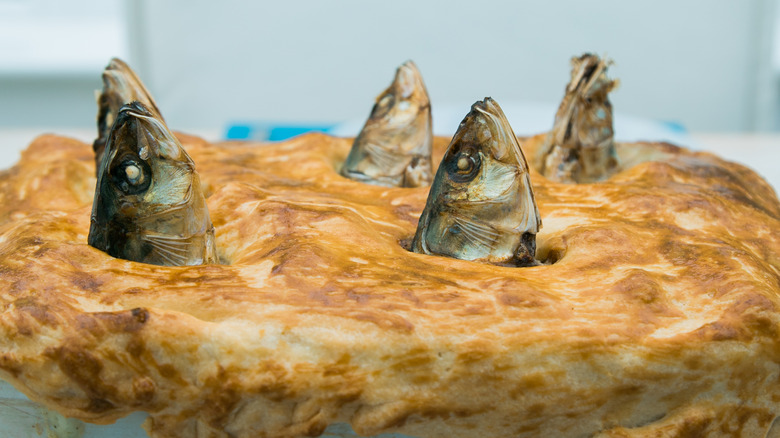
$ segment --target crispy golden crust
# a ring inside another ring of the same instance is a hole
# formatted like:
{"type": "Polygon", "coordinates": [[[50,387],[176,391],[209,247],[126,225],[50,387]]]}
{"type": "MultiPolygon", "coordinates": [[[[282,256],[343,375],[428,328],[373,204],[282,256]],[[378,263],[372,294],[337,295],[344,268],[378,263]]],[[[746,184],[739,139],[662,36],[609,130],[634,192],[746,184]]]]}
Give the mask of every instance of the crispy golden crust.
{"type": "MultiPolygon", "coordinates": [[[[94,182],[93,156],[89,145],[56,136],[41,136],[28,148],[18,166],[0,175],[0,367],[3,377],[32,398],[65,414],[104,424],[138,409],[151,412],[146,427],[152,437],[284,437],[319,434],[330,422],[350,422],[357,432],[365,434],[393,431],[426,437],[510,437],[563,436],[636,437],[765,436],[780,408],[780,317],[780,205],[771,188],[748,168],[664,144],[618,145],[624,170],[603,183],[576,185],[554,184],[532,171],[532,179],[544,225],[537,239],[542,267],[508,268],[411,253],[406,250],[427,197],[426,189],[388,188],[361,184],[338,176],[338,165],[348,153],[351,140],[311,135],[266,147],[237,143],[208,144],[194,137],[181,136],[207,188],[222,266],[158,267],[114,259],[86,244],[94,182]]],[[[532,157],[542,137],[525,141],[524,152],[532,157]]],[[[434,161],[439,162],[447,140],[436,139],[434,161]]]]}

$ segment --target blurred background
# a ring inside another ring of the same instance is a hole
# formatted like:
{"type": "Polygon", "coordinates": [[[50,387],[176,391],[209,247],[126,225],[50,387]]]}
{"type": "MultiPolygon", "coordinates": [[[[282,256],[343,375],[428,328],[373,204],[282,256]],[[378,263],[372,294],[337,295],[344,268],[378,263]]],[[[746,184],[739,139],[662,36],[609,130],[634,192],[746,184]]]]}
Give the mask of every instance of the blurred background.
{"type": "Polygon", "coordinates": [[[154,97],[172,129],[199,134],[212,141],[227,138],[278,139],[313,128],[341,135],[355,135],[370,111],[374,98],[391,82],[396,66],[412,58],[423,74],[432,101],[435,133],[450,136],[473,101],[492,95],[504,108],[518,136],[548,131],[570,73],[569,58],[587,51],[614,59],[609,75],[622,83],[610,96],[615,110],[616,135],[619,140],[668,140],[690,147],[709,150],[749,165],[780,187],[780,0],[659,0],[648,2],[555,0],[551,2],[497,0],[451,1],[396,0],[388,2],[298,0],[283,2],[151,0],[0,0],[0,169],[16,162],[19,152],[37,133],[58,132],[91,141],[95,134],[95,91],[101,88],[101,71],[113,55],[123,58],[136,70],[154,97]]]}
{"type": "MultiPolygon", "coordinates": [[[[51,131],[91,142],[96,134],[95,91],[102,87],[101,72],[112,56],[128,61],[152,93],[170,127],[214,141],[227,138],[278,139],[313,128],[341,135],[355,135],[370,112],[375,97],[391,82],[396,67],[409,58],[415,61],[423,75],[432,101],[434,130],[439,135],[451,135],[474,101],[490,95],[502,105],[518,135],[531,135],[549,130],[570,75],[569,58],[589,51],[615,60],[609,75],[622,83],[612,95],[617,140],[667,140],[696,149],[704,149],[752,167],[780,190],[780,0],[657,0],[651,1],[595,0],[366,1],[358,0],[221,1],[189,0],[0,0],[0,169],[14,165],[24,147],[37,135],[51,131]]],[[[112,425],[110,436],[122,438],[144,436],[139,427],[146,414],[136,413],[112,425]]],[[[37,415],[15,415],[0,422],[30,432],[37,415]]],[[[108,436],[107,429],[87,424],[84,437],[108,436]]],[[[7,385],[0,388],[0,398],[25,398],[7,385]]]]}

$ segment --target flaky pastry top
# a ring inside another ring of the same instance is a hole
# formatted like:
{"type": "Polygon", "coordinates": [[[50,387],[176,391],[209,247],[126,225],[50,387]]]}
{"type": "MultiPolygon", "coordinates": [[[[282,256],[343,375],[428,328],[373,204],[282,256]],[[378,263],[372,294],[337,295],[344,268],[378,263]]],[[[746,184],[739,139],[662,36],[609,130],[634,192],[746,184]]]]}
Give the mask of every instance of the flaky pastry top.
{"type": "MultiPolygon", "coordinates": [[[[780,205],[772,188],[751,170],[708,154],[659,143],[617,144],[622,170],[602,183],[558,184],[530,171],[543,226],[537,237],[539,267],[509,268],[408,252],[428,188],[390,188],[354,182],[339,175],[339,167],[350,150],[351,140],[313,134],[274,144],[211,143],[183,134],[179,137],[196,165],[206,193],[221,265],[161,267],[115,259],[86,244],[96,175],[90,145],[49,134],[34,140],[18,165],[0,175],[0,368],[3,377],[31,398],[63,413],[97,423],[109,423],[137,409],[151,413],[145,429],[154,437],[268,437],[315,436],[332,422],[348,422],[360,434],[399,432],[420,437],[623,436],[765,436],[780,409],[778,306],[780,302],[780,205]]],[[[524,140],[524,153],[532,157],[544,136],[524,140]]],[[[448,141],[436,138],[433,163],[440,161],[448,141]]]]}

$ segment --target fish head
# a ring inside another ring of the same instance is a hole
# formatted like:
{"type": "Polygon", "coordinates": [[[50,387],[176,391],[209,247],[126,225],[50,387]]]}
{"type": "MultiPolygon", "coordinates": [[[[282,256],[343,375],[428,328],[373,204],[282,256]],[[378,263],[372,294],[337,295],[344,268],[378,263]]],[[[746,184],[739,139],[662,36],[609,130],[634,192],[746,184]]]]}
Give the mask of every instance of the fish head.
{"type": "Polygon", "coordinates": [[[509,123],[499,105],[491,97],[472,105],[471,110],[461,123],[444,156],[435,177],[412,244],[412,250],[421,253],[442,255],[462,259],[517,266],[534,265],[535,235],[542,226],[531,185],[527,162],[509,123]]]}
{"type": "Polygon", "coordinates": [[[162,118],[154,100],[149,92],[134,71],[124,62],[117,58],[113,58],[105,69],[102,76],[103,82],[103,88],[98,98],[98,113],[97,120],[98,136],[93,144],[96,162],[96,170],[98,170],[109,134],[121,107],[136,100],[141,103],[158,118],[162,118]]]}
{"type": "Polygon", "coordinates": [[[602,59],[598,56],[590,53],[586,53],[578,57],[573,57],[571,60],[572,69],[571,74],[571,80],[567,87],[567,91],[574,92],[579,90],[578,94],[580,99],[593,99],[606,100],[609,92],[617,85],[617,81],[607,79],[607,70],[613,61],[606,59],[602,59]]]}
{"type": "MultiPolygon", "coordinates": [[[[613,63],[609,60],[603,59],[596,55],[586,53],[580,56],[571,58],[571,79],[567,86],[563,99],[556,114],[555,124],[556,128],[565,126],[575,122],[578,115],[590,112],[594,113],[605,108],[611,109],[611,105],[608,99],[608,93],[617,87],[618,81],[607,78],[607,68],[613,63]]],[[[560,136],[565,135],[567,130],[561,128],[560,136]]],[[[563,137],[558,141],[564,141],[563,137]]]]}
{"type": "Polygon", "coordinates": [[[116,257],[139,261],[137,257],[127,255],[126,251],[135,252],[143,242],[131,236],[157,235],[186,236],[202,233],[204,229],[213,230],[192,160],[161,119],[141,102],[133,102],[121,107],[109,135],[106,150],[100,165],[93,208],[89,244],[116,257]]]}
{"type": "MultiPolygon", "coordinates": [[[[608,97],[608,93],[617,87],[618,81],[607,78],[607,69],[613,62],[593,54],[587,53],[580,56],[571,58],[571,80],[567,86],[565,95],[556,114],[556,125],[564,125],[576,123],[576,119],[584,114],[590,113],[603,112],[605,108],[612,110],[608,97]]],[[[611,119],[611,110],[609,116],[611,119]]]]}
{"type": "Polygon", "coordinates": [[[397,69],[393,83],[378,96],[370,114],[369,121],[387,128],[396,128],[414,124],[421,112],[429,111],[430,105],[428,94],[420,73],[413,61],[407,61],[397,69]]]}
{"type": "Polygon", "coordinates": [[[341,170],[342,175],[366,183],[394,187],[416,187],[429,185],[432,178],[431,158],[433,138],[429,97],[420,73],[415,64],[410,60],[398,67],[392,84],[377,97],[368,119],[357,137],[341,170]]]}
{"type": "Polygon", "coordinates": [[[441,163],[441,177],[437,173],[438,181],[442,186],[443,202],[447,205],[457,205],[458,209],[472,210],[477,214],[490,215],[489,209],[483,208],[487,204],[496,205],[501,204],[503,209],[510,209],[520,201],[522,195],[518,189],[520,182],[520,176],[528,173],[528,165],[510,125],[499,105],[489,97],[472,105],[471,110],[461,123],[441,163]]]}
{"type": "Polygon", "coordinates": [[[611,62],[596,55],[587,53],[571,59],[571,80],[567,86],[565,95],[556,113],[553,128],[535,157],[536,168],[545,176],[555,181],[572,183],[600,181],[606,178],[617,170],[618,164],[614,141],[612,106],[607,95],[618,85],[618,81],[609,79],[607,75],[607,69],[611,62]]]}

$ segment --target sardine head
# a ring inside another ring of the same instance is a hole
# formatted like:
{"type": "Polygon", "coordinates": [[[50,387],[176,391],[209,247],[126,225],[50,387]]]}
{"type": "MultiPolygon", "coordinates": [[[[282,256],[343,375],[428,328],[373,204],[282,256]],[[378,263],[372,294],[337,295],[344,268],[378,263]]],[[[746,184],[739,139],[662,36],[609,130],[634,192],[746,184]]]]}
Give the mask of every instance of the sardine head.
{"type": "Polygon", "coordinates": [[[461,259],[516,266],[534,265],[535,235],[542,226],[530,181],[528,165],[510,125],[498,104],[489,97],[472,105],[471,110],[461,123],[448,148],[436,174],[412,244],[412,250],[421,253],[442,255],[461,259]]]}
{"type": "Polygon", "coordinates": [[[416,187],[429,185],[433,175],[431,159],[433,138],[429,97],[419,71],[413,61],[408,61],[397,69],[393,83],[378,96],[370,114],[360,133],[356,138],[341,171],[342,176],[371,184],[393,187],[416,187]]]}
{"type": "Polygon", "coordinates": [[[534,161],[537,170],[552,181],[571,183],[589,183],[606,179],[618,170],[619,164],[614,142],[612,107],[608,97],[609,92],[617,86],[618,82],[607,77],[607,68],[612,62],[592,54],[586,53],[581,56],[571,58],[571,80],[567,86],[565,95],[556,113],[553,128],[538,151],[534,161]]]}
{"type": "Polygon", "coordinates": [[[429,109],[430,105],[428,94],[419,71],[414,62],[410,60],[401,65],[397,70],[393,83],[382,93],[378,96],[370,116],[371,121],[383,123],[389,126],[404,126],[414,122],[420,112],[429,109]]]}
{"type": "Polygon", "coordinates": [[[598,56],[590,53],[586,53],[578,57],[572,57],[571,62],[572,67],[571,74],[571,80],[567,87],[567,91],[572,93],[577,92],[579,95],[579,99],[597,99],[601,101],[606,101],[608,93],[617,86],[617,81],[607,79],[607,68],[613,63],[607,59],[602,59],[598,56]]]}
{"type": "Polygon", "coordinates": [[[196,264],[213,261],[213,230],[193,162],[162,120],[151,110],[139,102],[133,102],[122,107],[112,128],[100,167],[92,213],[89,244],[115,257],[157,264],[196,264]],[[159,257],[155,251],[161,244],[160,239],[168,239],[165,257],[159,257]],[[208,257],[202,257],[204,241],[210,239],[208,257]],[[200,246],[200,250],[190,248],[189,244],[194,238],[200,246]]]}

